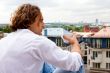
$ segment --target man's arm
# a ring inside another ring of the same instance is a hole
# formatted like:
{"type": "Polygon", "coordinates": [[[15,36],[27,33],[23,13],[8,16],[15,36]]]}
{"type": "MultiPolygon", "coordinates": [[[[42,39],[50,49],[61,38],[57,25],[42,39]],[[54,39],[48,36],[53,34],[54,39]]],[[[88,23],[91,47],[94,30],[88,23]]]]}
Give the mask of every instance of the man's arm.
{"type": "Polygon", "coordinates": [[[77,52],[73,51],[75,52],[71,52],[64,50],[63,50],[59,47],[53,42],[48,39],[43,39],[42,44],[43,45],[39,45],[39,49],[35,49],[40,51],[36,51],[39,53],[39,57],[42,59],[40,60],[44,59],[42,60],[53,65],[57,67],[61,68],[65,70],[76,71],[78,71],[80,67],[82,64],[82,60],[81,55],[77,52]]]}

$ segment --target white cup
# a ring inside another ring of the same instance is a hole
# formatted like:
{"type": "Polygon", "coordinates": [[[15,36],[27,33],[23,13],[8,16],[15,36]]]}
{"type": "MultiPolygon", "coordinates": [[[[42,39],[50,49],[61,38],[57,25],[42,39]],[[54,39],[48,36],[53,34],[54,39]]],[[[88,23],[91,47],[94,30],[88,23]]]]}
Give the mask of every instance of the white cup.
{"type": "Polygon", "coordinates": [[[64,43],[69,44],[69,41],[65,39],[64,38],[64,37],[62,36],[67,35],[71,37],[74,35],[71,33],[67,33],[62,35],[61,34],[61,38],[62,38],[64,43]]]}
{"type": "Polygon", "coordinates": [[[69,44],[69,41],[65,39],[64,38],[62,34],[61,38],[62,38],[64,43],[69,44]]]}

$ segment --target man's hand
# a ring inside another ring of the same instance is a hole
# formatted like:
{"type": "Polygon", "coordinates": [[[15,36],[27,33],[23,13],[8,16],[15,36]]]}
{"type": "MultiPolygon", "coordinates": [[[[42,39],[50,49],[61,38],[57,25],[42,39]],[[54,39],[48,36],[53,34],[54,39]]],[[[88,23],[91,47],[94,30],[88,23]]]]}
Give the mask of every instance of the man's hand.
{"type": "Polygon", "coordinates": [[[81,56],[81,51],[80,46],[77,39],[75,35],[73,36],[74,35],[68,36],[70,35],[64,35],[63,38],[69,42],[72,46],[72,51],[70,52],[78,52],[81,56]]]}
{"type": "Polygon", "coordinates": [[[70,35],[63,35],[63,38],[68,41],[71,45],[76,44],[76,43],[79,44],[77,40],[76,36],[70,35]]]}

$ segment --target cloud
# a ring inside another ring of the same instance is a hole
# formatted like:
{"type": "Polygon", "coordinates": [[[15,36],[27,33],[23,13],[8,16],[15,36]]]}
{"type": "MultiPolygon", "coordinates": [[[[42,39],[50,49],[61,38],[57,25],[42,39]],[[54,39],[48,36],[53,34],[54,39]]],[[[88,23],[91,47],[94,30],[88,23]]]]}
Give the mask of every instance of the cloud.
{"type": "Polygon", "coordinates": [[[57,21],[73,22],[77,22],[81,21],[90,22],[88,21],[93,22],[94,22],[96,18],[100,19],[102,21],[108,21],[108,20],[110,21],[108,18],[110,17],[109,12],[110,14],[110,7],[109,9],[110,5],[109,6],[110,1],[109,0],[103,1],[105,2],[98,0],[82,0],[84,1],[78,0],[64,0],[62,1],[60,0],[60,2],[58,2],[57,7],[48,7],[47,9],[43,9],[44,11],[44,16],[47,18],[51,18],[50,21],[54,20],[57,21]],[[50,13],[49,15],[47,14],[50,13]]]}
{"type": "Polygon", "coordinates": [[[36,0],[31,1],[33,0],[6,0],[8,1],[4,0],[1,0],[0,5],[0,23],[10,23],[11,14],[15,11],[18,6],[25,3],[29,3],[36,4],[38,2],[35,2],[36,0]]]}
{"type": "Polygon", "coordinates": [[[12,12],[20,5],[24,3],[31,3],[39,6],[40,7],[44,17],[44,21],[47,22],[78,22],[82,21],[87,22],[94,22],[96,18],[101,20],[102,21],[110,21],[110,0],[56,0],[58,1],[54,0],[48,0],[50,1],[46,0],[10,0],[4,1],[6,0],[1,0],[0,5],[0,23],[3,22],[9,22],[9,18],[10,18],[12,12]]]}

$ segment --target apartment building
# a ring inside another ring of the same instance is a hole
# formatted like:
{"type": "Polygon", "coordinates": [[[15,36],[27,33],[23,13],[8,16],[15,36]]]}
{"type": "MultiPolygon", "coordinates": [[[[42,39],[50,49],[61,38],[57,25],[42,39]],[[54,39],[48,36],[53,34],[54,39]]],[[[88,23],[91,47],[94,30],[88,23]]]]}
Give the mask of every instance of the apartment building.
{"type": "Polygon", "coordinates": [[[103,70],[110,71],[110,27],[103,27],[100,31],[96,33],[92,36],[86,37],[84,37],[86,44],[87,42],[86,48],[87,46],[87,68],[92,69],[99,70],[103,70]]]}

